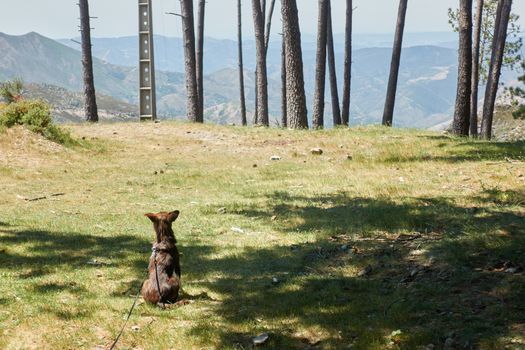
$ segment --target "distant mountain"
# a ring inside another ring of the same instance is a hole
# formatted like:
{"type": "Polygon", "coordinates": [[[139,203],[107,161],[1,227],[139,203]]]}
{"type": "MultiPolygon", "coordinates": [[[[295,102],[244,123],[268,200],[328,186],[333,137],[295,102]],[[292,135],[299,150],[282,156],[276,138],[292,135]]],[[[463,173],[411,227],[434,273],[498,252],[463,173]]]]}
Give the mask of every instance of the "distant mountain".
{"type": "MultiPolygon", "coordinates": [[[[131,67],[135,67],[138,59],[138,38],[134,36],[115,38],[93,38],[93,53],[96,57],[113,64],[131,67]]],[[[237,68],[237,42],[233,40],[205,37],[205,73],[211,73],[224,68],[237,68]]],[[[166,71],[179,72],[184,72],[183,42],[181,38],[155,35],[154,39],[157,69],[166,71]]],[[[457,45],[457,34],[449,32],[430,32],[426,33],[405,33],[403,42],[405,47],[420,46],[435,46],[455,49],[457,45]]],[[[393,40],[393,34],[371,34],[355,33],[353,39],[354,49],[369,48],[391,48],[393,40]]],[[[250,38],[245,38],[243,45],[246,69],[255,70],[255,42],[250,38]]],[[[280,66],[280,52],[281,48],[280,36],[272,36],[268,56],[269,64],[274,67],[280,66]]],[[[316,35],[302,34],[302,46],[303,50],[315,53],[316,47],[316,35]]],[[[334,45],[341,51],[344,44],[344,34],[334,34],[334,45]]],[[[75,49],[79,49],[78,38],[74,41],[69,39],[58,39],[60,43],[75,49]]]]}
{"type": "MultiPolygon", "coordinates": [[[[53,115],[56,122],[81,122],[85,120],[84,113],[84,96],[82,92],[76,92],[52,85],[48,84],[42,84],[30,83],[25,85],[24,90],[24,95],[30,98],[42,99],[49,103],[53,109],[53,115]]],[[[105,121],[129,121],[138,119],[138,112],[136,106],[103,94],[97,94],[97,100],[99,119],[105,121]]]]}
{"type": "MultiPolygon", "coordinates": [[[[455,49],[435,46],[405,47],[402,55],[394,124],[400,126],[426,128],[447,122],[451,119],[456,90],[457,68],[457,54],[455,49]]],[[[50,84],[74,91],[80,91],[82,86],[80,56],[77,44],[67,40],[69,47],[35,33],[22,36],[0,35],[0,80],[20,77],[27,82],[50,84]]],[[[205,49],[205,116],[207,121],[223,123],[238,123],[238,81],[236,43],[230,40],[219,40],[207,38],[205,49]]],[[[354,49],[353,64],[351,122],[355,124],[378,123],[381,118],[390,64],[391,49],[382,47],[354,49]]],[[[133,104],[137,102],[136,37],[110,39],[94,39],[94,53],[98,58],[94,60],[96,92],[133,104]]],[[[178,71],[183,63],[182,44],[179,39],[156,37],[158,107],[159,114],[173,118],[184,118],[186,107],[184,75],[178,71]]],[[[270,120],[280,120],[280,45],[278,41],[271,44],[268,57],[270,120]]],[[[315,44],[306,42],[303,46],[305,81],[309,109],[314,89],[315,44]]],[[[248,110],[252,112],[254,101],[254,65],[253,42],[245,42],[246,54],[246,89],[248,110]]],[[[331,120],[331,111],[329,90],[326,99],[327,122],[331,120]]],[[[342,54],[339,50],[337,54],[338,64],[338,78],[342,77],[342,54]]]]}

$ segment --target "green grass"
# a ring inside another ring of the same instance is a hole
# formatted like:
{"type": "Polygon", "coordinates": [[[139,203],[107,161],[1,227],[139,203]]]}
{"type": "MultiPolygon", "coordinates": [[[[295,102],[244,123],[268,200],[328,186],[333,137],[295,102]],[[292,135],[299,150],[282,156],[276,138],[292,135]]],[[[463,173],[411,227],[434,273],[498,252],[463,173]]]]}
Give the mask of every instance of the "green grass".
{"type": "Polygon", "coordinates": [[[0,135],[0,235],[0,349],[88,349],[108,347],[119,330],[145,274],[154,232],[144,212],[181,209],[175,229],[182,255],[183,297],[192,303],[163,311],[140,302],[118,346],[122,349],[250,349],[252,336],[269,332],[268,349],[423,349],[432,343],[439,350],[449,338],[459,348],[490,349],[519,349],[525,347],[525,144],[474,141],[414,130],[389,130],[377,127],[308,132],[165,123],[70,126],[72,135],[83,141],[83,146],[56,149],[28,138],[20,146],[16,132],[0,135]],[[324,155],[314,157],[309,150],[321,146],[324,155]],[[368,275],[358,276],[369,264],[372,269],[368,275]],[[518,268],[517,273],[504,273],[507,268],[518,268]],[[283,158],[279,161],[269,161],[274,154],[283,158]],[[45,195],[47,199],[27,201],[45,195]]]}

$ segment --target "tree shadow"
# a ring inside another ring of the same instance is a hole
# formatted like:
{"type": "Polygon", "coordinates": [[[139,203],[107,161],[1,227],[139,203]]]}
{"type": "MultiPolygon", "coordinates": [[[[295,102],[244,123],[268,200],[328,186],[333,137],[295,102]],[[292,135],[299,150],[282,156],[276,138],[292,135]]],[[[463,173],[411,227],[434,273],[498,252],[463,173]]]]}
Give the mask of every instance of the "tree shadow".
{"type": "MultiPolygon", "coordinates": [[[[369,348],[373,347],[410,348],[432,344],[441,349],[446,342],[456,348],[476,349],[485,346],[501,347],[499,341],[509,335],[513,326],[524,323],[525,299],[525,246],[524,217],[520,212],[504,206],[462,207],[447,198],[407,198],[401,203],[386,199],[354,198],[341,194],[312,197],[297,196],[284,192],[277,192],[269,196],[267,206],[230,207],[228,212],[272,223],[272,217],[277,216],[273,224],[276,230],[290,234],[318,233],[318,240],[314,243],[268,248],[245,248],[241,254],[237,253],[221,258],[212,258],[215,248],[205,245],[185,246],[183,250],[190,277],[199,285],[222,296],[222,301],[215,311],[226,323],[212,331],[220,340],[220,348],[246,348],[251,346],[251,337],[265,331],[271,335],[264,348],[278,349],[333,348],[369,348]],[[246,323],[258,332],[244,333],[230,327],[245,327],[246,323]],[[399,329],[401,334],[392,334],[399,329]]],[[[192,328],[191,336],[199,337],[210,332],[207,321],[192,328]]],[[[491,193],[482,193],[477,200],[491,200],[491,193]]]]}
{"type": "MultiPolygon", "coordinates": [[[[384,160],[387,163],[403,162],[405,163],[427,161],[433,161],[454,163],[468,161],[494,161],[517,160],[521,160],[525,159],[525,141],[505,142],[491,142],[469,141],[460,141],[452,143],[453,147],[447,149],[446,155],[434,154],[427,154],[414,156],[404,157],[393,156],[384,160]]],[[[420,137],[438,140],[450,139],[445,136],[420,136],[420,137]]],[[[448,145],[448,143],[443,145],[448,145]]]]}
{"type": "MultiPolygon", "coordinates": [[[[23,230],[3,228],[0,231],[0,246],[5,247],[0,256],[0,266],[5,270],[17,271],[18,279],[25,279],[44,276],[58,271],[64,273],[77,270],[96,269],[102,266],[112,266],[108,263],[98,262],[93,259],[106,259],[114,261],[124,261],[138,271],[143,271],[147,263],[146,258],[130,258],[130,252],[143,251],[148,251],[151,244],[148,240],[129,235],[122,235],[109,237],[105,236],[97,236],[74,232],[55,232],[40,230],[23,230]],[[21,246],[25,248],[22,250],[16,248],[21,246]]],[[[34,291],[42,294],[56,292],[65,289],[81,292],[78,286],[65,285],[58,283],[52,283],[34,286],[34,291]]]]}

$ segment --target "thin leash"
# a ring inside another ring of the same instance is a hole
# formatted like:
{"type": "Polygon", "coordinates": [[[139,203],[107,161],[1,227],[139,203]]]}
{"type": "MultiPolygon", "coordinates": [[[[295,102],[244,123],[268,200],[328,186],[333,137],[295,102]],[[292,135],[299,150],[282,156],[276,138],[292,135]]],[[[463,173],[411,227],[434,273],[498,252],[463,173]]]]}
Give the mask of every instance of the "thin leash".
{"type": "Polygon", "coordinates": [[[120,331],[118,335],[110,348],[110,350],[113,350],[115,347],[120,338],[123,333],[125,328],[126,328],[127,324],[139,298],[142,287],[144,282],[143,282],[140,287],[138,292],[130,309],[127,315],[125,322],[120,331]]]}
{"type": "MultiPolygon", "coordinates": [[[[109,350],[113,350],[118,342],[124,331],[126,327],[140,295],[144,282],[142,282],[138,292],[130,309],[127,315],[125,322],[122,327],[115,340],[109,350]]],[[[157,264],[157,248],[153,246],[152,250],[154,255],[154,261],[156,277],[156,282],[160,300],[162,301],[163,308],[166,308],[164,301],[162,299],[162,295],[161,293],[159,280],[157,264]]]]}
{"type": "Polygon", "coordinates": [[[154,256],[154,261],[156,277],[156,282],[160,300],[162,303],[163,308],[166,308],[165,303],[162,297],[159,280],[157,264],[157,249],[158,248],[154,247],[152,249],[154,256]]]}

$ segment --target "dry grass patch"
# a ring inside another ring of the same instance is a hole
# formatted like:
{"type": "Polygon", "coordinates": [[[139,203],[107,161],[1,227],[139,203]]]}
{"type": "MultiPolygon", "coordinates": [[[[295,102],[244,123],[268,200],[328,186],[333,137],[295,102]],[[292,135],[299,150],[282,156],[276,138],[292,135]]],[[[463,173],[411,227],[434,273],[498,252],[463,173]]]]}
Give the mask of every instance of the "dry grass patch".
{"type": "Polygon", "coordinates": [[[180,249],[186,305],[165,311],[140,303],[134,313],[119,346],[123,349],[239,349],[251,347],[251,337],[268,332],[267,349],[397,349],[452,346],[496,350],[523,340],[519,332],[525,306],[524,253],[525,144],[521,143],[490,143],[453,138],[429,132],[375,128],[342,129],[312,132],[167,123],[156,123],[69,126],[73,136],[85,143],[78,147],[49,149],[36,138],[21,142],[16,130],[0,135],[0,183],[0,232],[0,348],[106,348],[117,333],[146,272],[153,232],[143,213],[179,209],[182,214],[175,227],[180,249]],[[320,147],[324,154],[315,156],[309,150],[320,147]]]}

